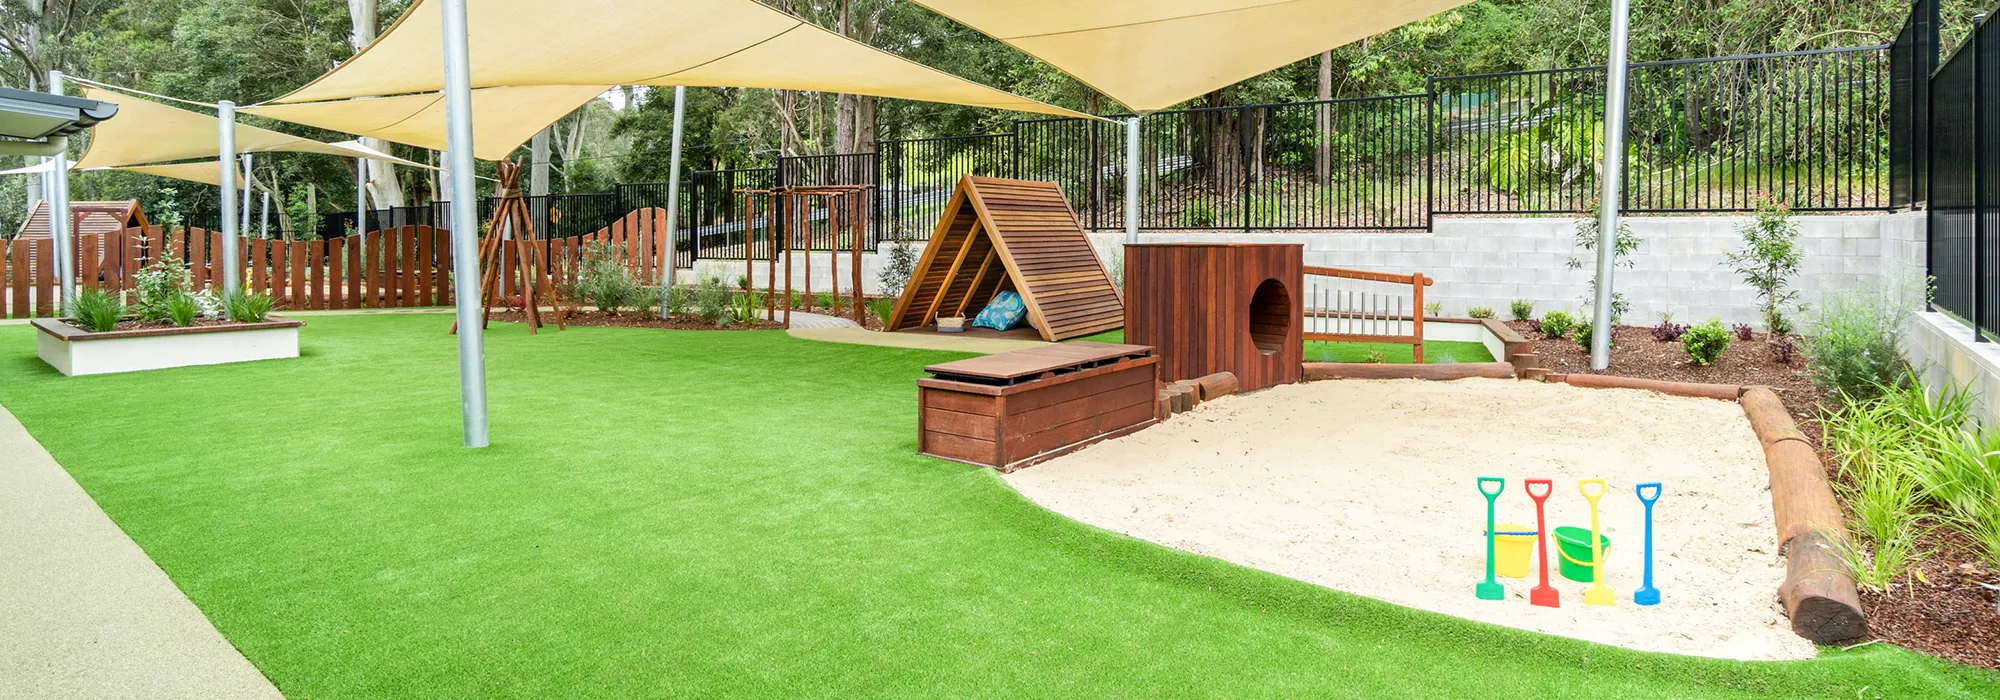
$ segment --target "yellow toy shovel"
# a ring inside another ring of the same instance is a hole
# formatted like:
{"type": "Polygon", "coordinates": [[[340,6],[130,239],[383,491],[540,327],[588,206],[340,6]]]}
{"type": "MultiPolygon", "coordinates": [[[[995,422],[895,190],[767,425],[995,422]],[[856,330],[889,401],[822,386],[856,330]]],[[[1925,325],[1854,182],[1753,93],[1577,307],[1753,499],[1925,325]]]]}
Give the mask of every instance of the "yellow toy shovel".
{"type": "Polygon", "coordinates": [[[1601,546],[1599,520],[1599,500],[1606,491],[1606,483],[1603,478],[1582,480],[1578,482],[1579,491],[1589,503],[1590,509],[1593,583],[1584,593],[1584,600],[1587,605],[1600,606],[1611,606],[1615,604],[1615,592],[1605,585],[1603,567],[1604,554],[1601,546]],[[1594,494],[1588,487],[1592,485],[1596,487],[1594,494]]]}

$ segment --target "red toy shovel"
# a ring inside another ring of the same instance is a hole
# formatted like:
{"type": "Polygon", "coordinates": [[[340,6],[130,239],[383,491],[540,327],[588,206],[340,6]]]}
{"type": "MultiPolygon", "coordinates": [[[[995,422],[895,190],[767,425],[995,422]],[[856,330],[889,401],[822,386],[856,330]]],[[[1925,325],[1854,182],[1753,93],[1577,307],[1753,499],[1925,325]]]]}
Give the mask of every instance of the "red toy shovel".
{"type": "Polygon", "coordinates": [[[1537,543],[1539,548],[1540,574],[1539,584],[1530,590],[1530,602],[1534,605],[1555,608],[1560,607],[1559,592],[1549,584],[1549,570],[1547,554],[1547,529],[1544,510],[1545,501],[1552,495],[1552,481],[1548,479],[1526,479],[1524,483],[1524,489],[1535,502],[1537,511],[1537,543]],[[1535,493],[1538,486],[1541,492],[1535,493]]]}

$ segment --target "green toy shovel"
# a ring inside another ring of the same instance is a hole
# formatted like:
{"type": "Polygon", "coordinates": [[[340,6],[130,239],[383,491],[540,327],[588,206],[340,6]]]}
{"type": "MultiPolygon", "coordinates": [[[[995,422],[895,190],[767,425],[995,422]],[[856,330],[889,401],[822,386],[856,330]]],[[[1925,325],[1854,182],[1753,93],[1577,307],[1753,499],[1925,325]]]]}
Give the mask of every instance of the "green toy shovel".
{"type": "Polygon", "coordinates": [[[1478,487],[1487,500],[1486,549],[1486,573],[1485,580],[1476,585],[1476,597],[1483,600],[1502,600],[1505,596],[1504,586],[1497,581],[1495,569],[1496,544],[1495,521],[1495,505],[1497,498],[1504,490],[1505,479],[1497,477],[1479,477],[1477,481],[1478,487]]]}

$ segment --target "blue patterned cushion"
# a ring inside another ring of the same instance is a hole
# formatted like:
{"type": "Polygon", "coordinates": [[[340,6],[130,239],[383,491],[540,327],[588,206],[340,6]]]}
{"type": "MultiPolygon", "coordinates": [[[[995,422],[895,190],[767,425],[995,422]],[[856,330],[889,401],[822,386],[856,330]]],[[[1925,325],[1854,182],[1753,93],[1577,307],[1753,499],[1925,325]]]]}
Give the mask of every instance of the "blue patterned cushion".
{"type": "Polygon", "coordinates": [[[1021,324],[1027,314],[1024,302],[1015,291],[1002,291],[986,306],[976,318],[972,325],[1002,331],[1011,329],[1021,324]]]}

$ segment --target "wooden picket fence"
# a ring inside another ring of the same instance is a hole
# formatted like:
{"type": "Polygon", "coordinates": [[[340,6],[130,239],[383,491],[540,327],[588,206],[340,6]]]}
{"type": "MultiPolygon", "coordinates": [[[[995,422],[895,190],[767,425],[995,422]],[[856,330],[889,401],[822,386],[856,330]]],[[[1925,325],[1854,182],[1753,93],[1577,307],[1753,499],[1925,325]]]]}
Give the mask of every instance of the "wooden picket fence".
{"type": "MultiPolygon", "coordinates": [[[[453,304],[452,254],[447,230],[424,226],[408,226],[334,239],[292,242],[239,237],[239,249],[246,268],[241,278],[246,288],[272,295],[279,309],[341,309],[446,306],[453,304]]],[[[136,274],[160,252],[171,251],[192,273],[195,289],[219,289],[223,286],[222,234],[197,228],[166,230],[152,227],[78,236],[78,282],[84,289],[134,290],[136,274]]],[[[664,209],[637,209],[611,226],[581,237],[535,241],[544,259],[551,262],[541,275],[545,284],[574,283],[583,254],[592,243],[609,243],[643,283],[657,283],[665,238],[664,209]]],[[[51,239],[15,239],[0,247],[0,319],[54,316],[55,279],[51,239]]],[[[512,268],[524,245],[518,241],[502,246],[503,263],[512,268]]],[[[501,295],[518,295],[518,278],[503,278],[501,295]]]]}

